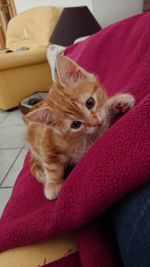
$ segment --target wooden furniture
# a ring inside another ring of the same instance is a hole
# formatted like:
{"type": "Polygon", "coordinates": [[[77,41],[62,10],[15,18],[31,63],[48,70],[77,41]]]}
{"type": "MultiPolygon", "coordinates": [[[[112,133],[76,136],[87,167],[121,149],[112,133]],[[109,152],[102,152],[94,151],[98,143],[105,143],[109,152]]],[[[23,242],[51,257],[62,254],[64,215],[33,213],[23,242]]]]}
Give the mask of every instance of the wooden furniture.
{"type": "Polygon", "coordinates": [[[0,0],[0,48],[5,48],[6,33],[7,27],[9,20],[15,16],[16,15],[16,11],[14,1],[12,0],[0,0]]]}
{"type": "Polygon", "coordinates": [[[2,25],[0,25],[0,49],[4,49],[5,47],[5,40],[3,32],[2,25]]]}

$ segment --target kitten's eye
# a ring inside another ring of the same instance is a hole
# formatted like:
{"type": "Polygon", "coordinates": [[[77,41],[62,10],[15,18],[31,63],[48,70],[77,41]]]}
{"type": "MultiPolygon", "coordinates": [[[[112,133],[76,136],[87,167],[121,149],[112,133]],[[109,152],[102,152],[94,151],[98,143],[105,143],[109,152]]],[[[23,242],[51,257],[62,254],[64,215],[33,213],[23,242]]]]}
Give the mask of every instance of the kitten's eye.
{"type": "Polygon", "coordinates": [[[93,97],[90,97],[86,102],[85,104],[88,109],[92,109],[95,105],[95,101],[93,97]]]}
{"type": "Polygon", "coordinates": [[[79,129],[81,125],[81,122],[79,121],[73,121],[72,125],[71,123],[71,128],[75,129],[79,129]]]}

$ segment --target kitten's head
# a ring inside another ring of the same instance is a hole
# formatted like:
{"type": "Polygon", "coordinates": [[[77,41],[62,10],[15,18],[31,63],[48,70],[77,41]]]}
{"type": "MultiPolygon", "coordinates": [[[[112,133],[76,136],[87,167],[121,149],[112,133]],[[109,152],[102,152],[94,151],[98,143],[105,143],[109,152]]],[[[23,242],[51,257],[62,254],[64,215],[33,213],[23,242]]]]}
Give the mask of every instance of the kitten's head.
{"type": "Polygon", "coordinates": [[[72,60],[64,56],[59,56],[57,59],[56,65],[58,80],[55,84],[53,84],[47,97],[44,102],[42,107],[29,113],[25,117],[25,122],[30,125],[31,124],[39,124],[50,128],[58,134],[64,135],[67,138],[78,138],[82,135],[91,135],[95,133],[101,129],[104,125],[104,119],[101,113],[102,108],[106,100],[106,95],[104,91],[101,87],[97,79],[93,74],[89,73],[82,68],[78,65],[72,60]]]}

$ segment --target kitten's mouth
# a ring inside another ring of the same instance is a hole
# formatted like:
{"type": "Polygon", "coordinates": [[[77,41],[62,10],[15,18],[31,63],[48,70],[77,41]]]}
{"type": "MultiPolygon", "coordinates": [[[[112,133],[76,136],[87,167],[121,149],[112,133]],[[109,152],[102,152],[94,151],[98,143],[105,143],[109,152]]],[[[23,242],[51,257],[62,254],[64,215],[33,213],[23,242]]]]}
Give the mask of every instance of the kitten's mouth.
{"type": "Polygon", "coordinates": [[[103,122],[98,121],[93,125],[92,124],[91,128],[97,128],[101,127],[102,123],[103,122]]]}
{"type": "Polygon", "coordinates": [[[103,123],[104,122],[96,122],[96,123],[87,129],[87,133],[89,134],[93,134],[102,127],[103,123]]]}
{"type": "Polygon", "coordinates": [[[91,128],[93,128],[97,129],[103,126],[104,122],[104,119],[102,117],[98,118],[98,119],[92,126],[91,124],[91,128]]]}

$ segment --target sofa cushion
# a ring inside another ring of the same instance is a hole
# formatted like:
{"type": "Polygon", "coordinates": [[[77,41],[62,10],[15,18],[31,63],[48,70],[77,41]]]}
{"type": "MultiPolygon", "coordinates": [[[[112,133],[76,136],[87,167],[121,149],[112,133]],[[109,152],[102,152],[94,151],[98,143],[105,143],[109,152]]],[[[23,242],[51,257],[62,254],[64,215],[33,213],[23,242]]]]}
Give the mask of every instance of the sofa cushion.
{"type": "Polygon", "coordinates": [[[40,47],[47,46],[49,42],[49,38],[51,35],[62,10],[61,8],[47,6],[45,7],[39,7],[28,10],[23,12],[19,14],[15,17],[11,19],[8,25],[7,32],[6,42],[6,46],[8,49],[15,50],[22,47],[26,47],[32,49],[40,47]]]}

